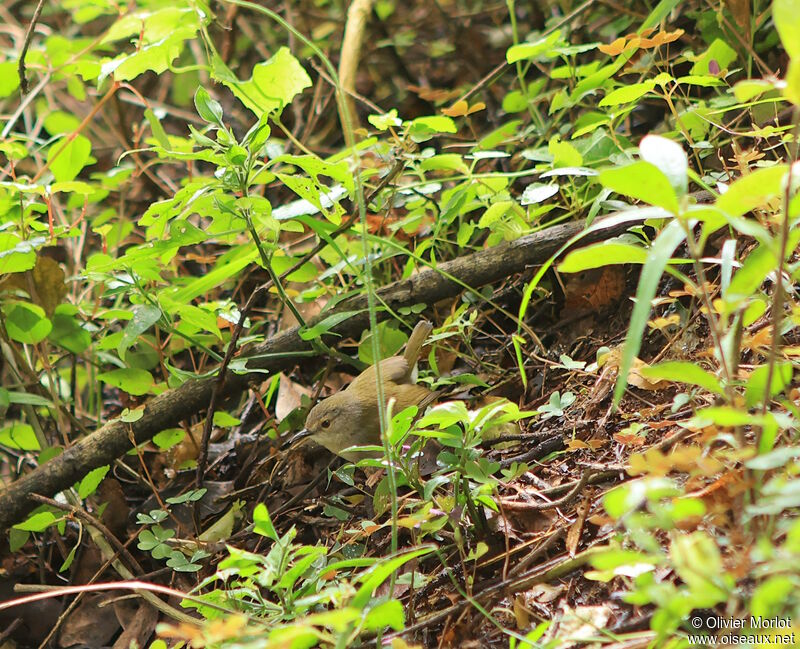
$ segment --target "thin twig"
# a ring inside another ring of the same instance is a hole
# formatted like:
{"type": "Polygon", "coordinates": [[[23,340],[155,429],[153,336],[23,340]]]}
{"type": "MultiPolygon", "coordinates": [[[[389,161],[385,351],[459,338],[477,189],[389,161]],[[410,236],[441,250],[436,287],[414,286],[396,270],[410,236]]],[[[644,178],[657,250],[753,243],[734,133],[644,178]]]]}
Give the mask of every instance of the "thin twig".
{"type": "Polygon", "coordinates": [[[18,73],[20,81],[20,86],[22,94],[26,94],[28,90],[28,81],[26,75],[25,60],[28,49],[31,43],[36,24],[37,24],[43,8],[44,0],[39,0],[32,17],[25,35],[23,46],[21,50],[18,65],[18,73]]]}

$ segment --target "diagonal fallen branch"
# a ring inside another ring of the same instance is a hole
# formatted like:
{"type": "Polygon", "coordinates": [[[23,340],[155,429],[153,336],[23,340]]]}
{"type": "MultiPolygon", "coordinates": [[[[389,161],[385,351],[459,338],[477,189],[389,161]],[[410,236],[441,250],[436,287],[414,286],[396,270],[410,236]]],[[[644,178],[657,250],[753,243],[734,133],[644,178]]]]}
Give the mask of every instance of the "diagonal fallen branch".
{"type": "MultiPolygon", "coordinates": [[[[49,461],[0,490],[0,532],[19,521],[37,506],[30,494],[51,496],[71,486],[93,469],[110,463],[135,445],[147,441],[157,433],[205,410],[214,386],[215,376],[188,381],[155,397],[148,402],[140,419],[134,422],[111,421],[49,461]]],[[[464,291],[464,285],[477,288],[544,263],[583,232],[582,223],[569,223],[552,227],[491,248],[438,264],[437,268],[423,271],[407,279],[387,285],[377,292],[378,298],[393,310],[420,303],[431,304],[464,291]]],[[[296,364],[296,353],[312,349],[310,344],[300,338],[298,327],[278,334],[249,351],[248,369],[260,371],[243,374],[227,373],[222,394],[227,396],[242,392],[250,381],[263,378],[263,371],[276,372],[296,364]]],[[[334,311],[326,312],[308,324],[312,326],[333,312],[354,311],[359,312],[330,330],[342,336],[357,337],[368,325],[367,296],[361,295],[341,301],[334,311]]],[[[621,234],[632,224],[633,218],[619,215],[604,218],[583,235],[580,243],[591,243],[621,234]]],[[[386,312],[380,312],[378,318],[386,318],[386,312]]]]}

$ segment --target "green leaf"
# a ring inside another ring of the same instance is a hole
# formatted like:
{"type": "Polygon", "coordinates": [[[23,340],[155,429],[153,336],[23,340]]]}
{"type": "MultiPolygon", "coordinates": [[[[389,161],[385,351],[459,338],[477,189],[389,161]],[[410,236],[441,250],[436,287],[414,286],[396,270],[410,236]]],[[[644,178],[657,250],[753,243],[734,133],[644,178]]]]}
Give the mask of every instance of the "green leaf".
{"type": "Polygon", "coordinates": [[[800,448],[784,446],[763,454],[757,456],[746,461],[745,466],[750,469],[763,471],[770,470],[785,466],[787,463],[800,457],[800,448]]]}
{"type": "Polygon", "coordinates": [[[788,169],[787,165],[782,164],[758,169],[734,181],[716,201],[716,206],[731,216],[740,216],[779,197],[781,193],[782,181],[788,169]]]}
{"type": "Polygon", "coordinates": [[[50,148],[48,152],[48,164],[57,182],[73,181],[91,158],[91,143],[89,139],[81,135],[75,136],[66,136],[56,141],[50,148]]]}
{"type": "Polygon", "coordinates": [[[692,385],[696,385],[716,394],[724,394],[718,378],[700,367],[694,363],[679,361],[669,361],[652,366],[640,368],[639,373],[646,378],[651,379],[672,381],[692,385]]]}
{"type": "Polygon", "coordinates": [[[18,64],[13,61],[7,61],[0,64],[0,98],[9,97],[19,86],[18,64]]]}
{"type": "Polygon", "coordinates": [[[426,171],[445,170],[456,171],[463,174],[467,174],[469,169],[462,156],[458,154],[439,154],[423,160],[420,165],[421,169],[426,171]]]}
{"type": "Polygon", "coordinates": [[[302,340],[312,340],[320,337],[334,327],[350,318],[363,312],[363,310],[345,311],[330,315],[311,327],[303,328],[299,333],[302,340]]]}
{"type": "Polygon", "coordinates": [[[543,56],[551,58],[559,54],[551,49],[559,40],[561,36],[560,30],[556,30],[547,36],[536,41],[523,43],[512,46],[507,50],[506,57],[507,63],[512,64],[521,60],[537,58],[543,56]]]}
{"type": "Polygon", "coordinates": [[[770,370],[769,365],[763,365],[757,368],[751,373],[746,382],[746,390],[745,399],[747,407],[751,408],[762,403],[767,392],[769,397],[773,397],[780,393],[791,383],[793,371],[791,362],[781,362],[773,364],[772,373],[769,390],[767,391],[767,380],[770,370]]]}
{"type": "Polygon", "coordinates": [[[153,110],[148,107],[143,113],[149,124],[154,137],[160,146],[165,150],[171,150],[169,139],[160,121],[153,110]]]}
{"type": "Polygon", "coordinates": [[[152,440],[161,451],[166,450],[181,442],[186,437],[186,431],[179,428],[171,428],[160,432],[153,436],[152,440]]]}
{"type": "Polygon", "coordinates": [[[52,329],[48,336],[49,340],[74,354],[82,354],[91,344],[91,334],[82,327],[75,314],[72,305],[63,304],[57,306],[51,319],[52,329]]]}
{"type": "Polygon", "coordinates": [[[401,602],[395,599],[391,599],[376,606],[369,611],[364,620],[364,629],[371,631],[377,631],[389,627],[396,631],[400,631],[404,628],[405,620],[403,606],[401,602]]]}
{"type": "Polygon", "coordinates": [[[403,121],[398,117],[398,113],[396,109],[391,109],[389,112],[382,114],[369,115],[367,119],[369,123],[379,131],[385,131],[392,127],[400,127],[403,121]]]}
{"type": "Polygon", "coordinates": [[[200,501],[207,492],[206,487],[194,490],[190,490],[185,493],[178,496],[167,498],[166,503],[174,505],[200,501]]]}
{"type": "Polygon", "coordinates": [[[702,409],[697,412],[697,419],[704,425],[709,425],[704,422],[710,422],[719,426],[728,427],[751,425],[755,426],[760,424],[764,418],[755,417],[744,409],[727,406],[713,406],[711,407],[702,409]]]}
{"type": "Polygon", "coordinates": [[[653,90],[656,84],[652,81],[649,81],[622,87],[615,90],[606,95],[598,104],[600,107],[611,106],[616,106],[631,103],[637,100],[644,95],[653,90]]]}
{"type": "Polygon", "coordinates": [[[717,38],[712,43],[706,51],[696,58],[693,66],[690,71],[691,75],[713,75],[709,66],[713,60],[720,70],[725,70],[736,58],[736,51],[729,46],[725,41],[717,38]]]}
{"type": "Polygon", "coordinates": [[[558,193],[559,189],[559,185],[552,183],[545,184],[543,183],[530,183],[524,190],[520,198],[520,205],[525,205],[538,204],[558,193]]]}
{"type": "Polygon", "coordinates": [[[775,83],[761,79],[745,79],[736,83],[733,88],[734,95],[739,102],[747,102],[765,93],[775,89],[775,83]]]}
{"type": "Polygon", "coordinates": [[[122,368],[99,374],[98,379],[104,382],[132,395],[139,396],[148,393],[153,386],[154,380],[151,374],[145,370],[134,368],[122,368]]]}
{"type": "Polygon", "coordinates": [[[279,114],[294,97],[313,83],[303,67],[286,47],[281,47],[268,61],[257,64],[254,68],[251,78],[246,81],[239,81],[224,65],[218,58],[214,58],[214,77],[228,87],[239,100],[260,118],[264,113],[279,114]]]}
{"type": "Polygon", "coordinates": [[[35,304],[24,302],[13,302],[4,306],[6,330],[10,338],[24,344],[35,344],[40,342],[52,331],[52,324],[41,307],[35,304]]]}
{"type": "Polygon", "coordinates": [[[12,527],[9,531],[9,540],[8,540],[10,552],[15,553],[23,547],[30,537],[30,533],[27,531],[19,530],[12,527]]]}
{"type": "Polygon", "coordinates": [[[727,300],[738,300],[751,297],[762,284],[767,274],[773,271],[776,266],[776,259],[772,251],[766,245],[760,245],[753,250],[749,254],[740,268],[734,273],[733,277],[724,294],[727,300]]]}
{"type": "Polygon", "coordinates": [[[194,97],[194,103],[198,114],[204,121],[214,124],[223,129],[223,112],[221,104],[212,98],[206,89],[201,86],[197,88],[194,97]]]}
{"type": "Polygon", "coordinates": [[[110,465],[106,465],[97,468],[89,472],[80,482],[77,489],[79,497],[83,499],[94,493],[100,483],[104,478],[110,469],[110,465]]]}
{"type": "Polygon", "coordinates": [[[679,196],[685,195],[688,188],[688,158],[682,147],[672,140],[656,135],[647,135],[642,140],[639,147],[642,158],[646,161],[654,165],[666,176],[673,188],[679,196]]]}
{"type": "Polygon", "coordinates": [[[773,0],[772,6],[773,20],[785,50],[791,59],[800,59],[800,2],[797,0],[773,0]]]}
{"type": "Polygon", "coordinates": [[[262,503],[258,503],[253,511],[254,529],[256,533],[271,539],[274,541],[279,541],[279,536],[271,520],[266,506],[262,503]]]}
{"type": "Polygon", "coordinates": [[[27,392],[7,391],[4,389],[0,388],[0,393],[4,398],[0,400],[0,406],[6,406],[12,403],[23,404],[45,407],[53,407],[53,402],[39,395],[27,392]]]}
{"type": "Polygon", "coordinates": [[[416,142],[424,142],[441,133],[457,133],[457,128],[454,121],[450,117],[442,116],[427,116],[417,118],[409,123],[408,130],[410,137],[416,142]]]}
{"type": "Polygon", "coordinates": [[[135,306],[132,319],[126,325],[121,339],[117,348],[118,353],[121,359],[125,360],[125,353],[138,339],[143,334],[161,318],[162,314],[161,310],[155,306],[148,303],[135,306]]]}
{"type": "Polygon", "coordinates": [[[656,292],[660,278],[673,252],[684,239],[685,235],[680,223],[674,219],[657,236],[648,252],[648,259],[642,270],[636,293],[636,300],[627,334],[614,393],[614,403],[618,404],[626,387],[628,373],[639,351],[651,309],[651,302],[656,292]]]}
{"type": "Polygon", "coordinates": [[[650,204],[664,208],[673,214],[677,214],[679,210],[677,196],[668,178],[652,163],[645,161],[638,161],[623,167],[615,167],[602,171],[598,178],[602,185],[615,192],[638,199],[650,204]]]}
{"type": "Polygon", "coordinates": [[[0,430],[0,444],[7,447],[25,451],[34,451],[42,449],[31,425],[18,422],[14,422],[0,430]]]}
{"type": "Polygon", "coordinates": [[[423,547],[383,561],[372,568],[367,570],[361,578],[362,585],[353,598],[351,603],[354,607],[362,609],[366,606],[376,589],[393,573],[408,562],[418,557],[431,553],[433,549],[429,547],[423,547]]]}
{"type": "MultiPolygon", "coordinates": [[[[377,328],[379,344],[379,353],[381,358],[385,358],[396,354],[408,339],[408,336],[393,323],[388,321],[378,323],[377,328]]],[[[373,358],[372,331],[365,330],[359,343],[358,354],[359,359],[365,363],[370,364],[374,364],[378,359],[373,358]]]]}
{"type": "Polygon", "coordinates": [[[795,105],[800,105],[800,59],[794,57],[789,63],[785,79],[786,85],[784,92],[785,97],[795,105]]]}
{"type": "Polygon", "coordinates": [[[609,265],[622,264],[643,264],[647,259],[647,250],[641,246],[613,240],[609,240],[572,251],[568,253],[563,262],[559,263],[558,270],[562,272],[573,273],[609,265]]]}
{"type": "Polygon", "coordinates": [[[49,511],[42,511],[34,514],[30,516],[22,523],[13,526],[14,529],[35,532],[40,532],[44,530],[54,523],[58,519],[55,514],[49,511]]]}
{"type": "Polygon", "coordinates": [[[20,272],[34,268],[36,261],[35,245],[33,241],[23,241],[20,237],[13,233],[5,232],[7,233],[0,233],[0,274],[20,272]]]}

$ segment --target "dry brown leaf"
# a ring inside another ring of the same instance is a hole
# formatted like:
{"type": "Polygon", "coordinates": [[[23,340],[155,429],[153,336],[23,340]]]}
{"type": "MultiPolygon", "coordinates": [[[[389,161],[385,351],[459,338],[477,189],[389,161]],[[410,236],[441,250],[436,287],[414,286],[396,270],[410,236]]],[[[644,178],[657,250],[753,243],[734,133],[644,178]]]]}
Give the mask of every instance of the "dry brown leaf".
{"type": "Polygon", "coordinates": [[[564,310],[569,314],[597,311],[605,307],[616,303],[620,300],[625,288],[626,280],[624,266],[607,266],[600,269],[593,269],[581,272],[569,278],[565,286],[564,310]]]}
{"type": "Polygon", "coordinates": [[[578,507],[577,517],[574,523],[569,528],[565,541],[566,548],[570,556],[574,557],[576,553],[584,527],[586,517],[590,507],[591,499],[587,494],[578,507]]]}
{"type": "Polygon", "coordinates": [[[52,316],[55,309],[67,294],[67,287],[65,283],[65,274],[58,262],[47,256],[42,255],[37,257],[33,270],[10,274],[2,283],[3,289],[18,289],[26,292],[34,303],[42,307],[48,317],[52,316]]]}
{"type": "Polygon", "coordinates": [[[311,390],[299,385],[293,381],[285,374],[281,372],[277,396],[275,406],[275,417],[277,422],[281,421],[302,404],[302,395],[311,397],[311,390]]]}

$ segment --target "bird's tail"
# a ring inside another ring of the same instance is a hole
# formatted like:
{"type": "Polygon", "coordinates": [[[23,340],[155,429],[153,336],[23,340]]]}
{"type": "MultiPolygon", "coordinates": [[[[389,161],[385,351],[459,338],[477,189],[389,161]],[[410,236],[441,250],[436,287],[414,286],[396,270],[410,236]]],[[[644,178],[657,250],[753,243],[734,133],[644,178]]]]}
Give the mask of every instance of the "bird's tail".
{"type": "Polygon", "coordinates": [[[424,320],[420,320],[415,327],[410,336],[403,355],[407,361],[410,368],[414,366],[418,359],[425,341],[432,330],[434,326],[428,321],[424,320]]]}

